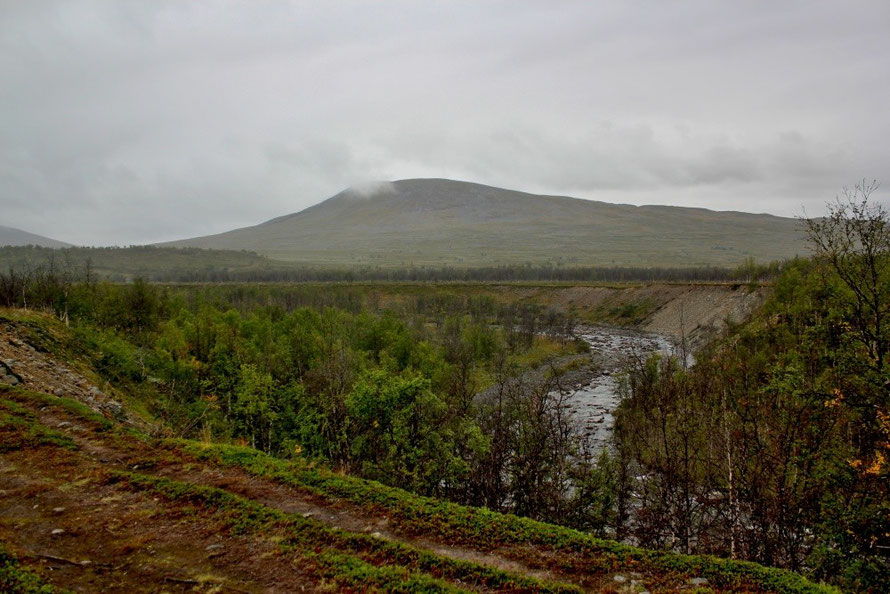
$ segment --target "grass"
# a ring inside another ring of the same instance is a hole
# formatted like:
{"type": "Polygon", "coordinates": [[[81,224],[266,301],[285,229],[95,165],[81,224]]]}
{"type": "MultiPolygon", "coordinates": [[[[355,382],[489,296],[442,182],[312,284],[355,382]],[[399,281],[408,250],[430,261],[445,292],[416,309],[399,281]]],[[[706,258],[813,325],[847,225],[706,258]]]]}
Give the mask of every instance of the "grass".
{"type": "Polygon", "coordinates": [[[576,588],[562,584],[553,584],[514,575],[485,566],[440,556],[403,544],[389,541],[367,534],[350,532],[331,527],[313,518],[282,512],[220,489],[141,474],[113,471],[112,478],[127,484],[135,490],[154,492],[172,500],[218,509],[226,527],[236,533],[267,533],[274,530],[283,530],[287,537],[277,544],[282,551],[296,553],[308,561],[322,578],[332,580],[341,586],[374,586],[390,591],[460,591],[444,580],[493,588],[543,592],[575,592],[576,588]]]}
{"type": "MultiPolygon", "coordinates": [[[[0,395],[9,400],[0,401],[0,406],[14,406],[18,403],[38,402],[44,405],[58,407],[77,417],[93,425],[96,430],[101,431],[109,430],[114,426],[113,422],[76,400],[64,397],[58,397],[17,387],[0,386],[0,395]]],[[[19,412],[27,410],[18,406],[19,412]]]]}
{"type": "Polygon", "coordinates": [[[649,299],[645,299],[641,301],[635,301],[613,306],[607,309],[605,315],[601,314],[604,318],[612,321],[620,325],[633,326],[641,324],[656,308],[655,304],[649,299]]]}
{"type": "Polygon", "coordinates": [[[578,353],[579,349],[576,343],[571,341],[567,342],[562,342],[549,336],[535,335],[531,348],[516,356],[514,360],[519,367],[523,369],[534,369],[558,357],[578,353]]]}
{"type": "Polygon", "coordinates": [[[74,451],[78,447],[71,438],[64,434],[44,426],[38,422],[33,412],[23,408],[13,401],[0,398],[0,453],[16,450],[28,447],[37,447],[46,445],[60,447],[74,451]]]}
{"type": "MultiPolygon", "coordinates": [[[[577,343],[573,341],[563,342],[548,336],[536,335],[531,348],[509,357],[508,366],[514,369],[525,370],[535,370],[554,361],[558,361],[570,356],[579,354],[587,343],[577,343]]],[[[472,378],[474,387],[478,391],[482,391],[496,384],[497,379],[490,369],[480,365],[474,369],[472,378]]],[[[556,365],[556,369],[559,374],[565,365],[556,365]]],[[[547,369],[548,374],[552,371],[547,369]]]]}

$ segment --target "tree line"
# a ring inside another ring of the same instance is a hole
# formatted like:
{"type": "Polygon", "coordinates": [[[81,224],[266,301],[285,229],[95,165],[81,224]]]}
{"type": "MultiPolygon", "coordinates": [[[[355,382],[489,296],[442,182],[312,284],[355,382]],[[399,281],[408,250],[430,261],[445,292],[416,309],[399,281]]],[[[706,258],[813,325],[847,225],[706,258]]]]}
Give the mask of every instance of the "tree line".
{"type": "Polygon", "coordinates": [[[78,247],[57,249],[32,246],[0,247],[0,264],[9,274],[34,275],[49,268],[79,277],[88,267],[95,276],[118,282],[140,278],[152,282],[198,283],[275,282],[505,282],[518,281],[591,282],[742,282],[767,281],[780,272],[781,262],[760,264],[750,258],[735,268],[703,265],[677,267],[569,266],[550,264],[505,265],[469,268],[438,266],[398,268],[366,267],[341,268],[310,266],[273,261],[253,253],[193,248],[161,248],[150,246],[91,248],[78,247]]]}
{"type": "Polygon", "coordinates": [[[735,268],[710,266],[668,267],[580,267],[549,265],[511,265],[468,268],[448,267],[374,268],[329,269],[319,268],[285,268],[273,270],[194,270],[175,274],[153,273],[151,279],[162,282],[409,282],[501,282],[524,281],[585,282],[746,282],[768,280],[778,271],[779,263],[761,266],[749,263],[735,268]]]}

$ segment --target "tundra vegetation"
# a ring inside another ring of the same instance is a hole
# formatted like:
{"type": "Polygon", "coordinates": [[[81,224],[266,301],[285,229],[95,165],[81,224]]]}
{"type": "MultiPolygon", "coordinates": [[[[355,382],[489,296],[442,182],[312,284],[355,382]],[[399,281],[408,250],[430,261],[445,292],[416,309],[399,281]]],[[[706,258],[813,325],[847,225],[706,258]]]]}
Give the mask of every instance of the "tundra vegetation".
{"type": "MultiPolygon", "coordinates": [[[[813,258],[786,263],[776,274],[770,296],[749,321],[733,327],[700,354],[691,368],[673,358],[638,359],[624,375],[612,449],[597,453],[585,451],[559,395],[559,364],[585,348],[573,335],[574,320],[544,308],[472,293],[425,291],[394,308],[367,287],[163,286],[146,283],[112,284],[89,275],[79,280],[54,272],[0,274],[0,296],[9,306],[47,309],[72,326],[77,347],[109,383],[129,397],[128,407],[158,421],[166,435],[231,445],[198,450],[193,442],[167,441],[168,448],[314,488],[320,496],[339,497],[401,513],[420,530],[453,531],[456,538],[483,539],[511,525],[512,536],[497,535],[498,542],[539,537],[551,547],[610,547],[615,556],[642,555],[650,563],[694,563],[686,558],[646,554],[522,520],[485,524],[485,515],[461,520],[465,504],[553,523],[649,548],[709,554],[784,568],[852,590],[879,591],[890,581],[890,412],[887,349],[890,344],[890,217],[867,199],[874,186],[861,185],[845,193],[826,218],[808,223],[813,258]],[[345,478],[342,473],[414,492],[416,499],[345,478]]],[[[249,511],[248,504],[208,491],[193,492],[173,483],[120,474],[117,480],[172,497],[202,498],[249,511]]],[[[40,431],[22,435],[65,448],[64,437],[40,431]]],[[[271,515],[262,522],[299,521],[271,515]]]]}

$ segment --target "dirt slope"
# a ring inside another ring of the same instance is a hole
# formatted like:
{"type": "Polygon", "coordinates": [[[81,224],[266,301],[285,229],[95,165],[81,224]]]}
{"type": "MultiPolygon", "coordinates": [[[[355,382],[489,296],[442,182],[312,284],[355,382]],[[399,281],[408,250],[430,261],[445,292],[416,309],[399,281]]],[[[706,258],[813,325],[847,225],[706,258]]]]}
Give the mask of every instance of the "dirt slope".
{"type": "Polygon", "coordinates": [[[96,376],[85,369],[83,365],[78,370],[50,351],[62,348],[50,333],[44,331],[38,326],[29,326],[24,323],[18,324],[7,320],[0,323],[0,383],[25,386],[34,391],[73,398],[100,412],[118,420],[124,420],[128,418],[121,404],[111,396],[98,387],[99,382],[96,376]]]}
{"type": "MultiPolygon", "coordinates": [[[[508,554],[453,545],[415,534],[391,520],[345,502],[333,503],[273,480],[256,477],[241,469],[202,463],[183,451],[130,437],[56,404],[51,398],[0,387],[1,406],[30,421],[27,431],[52,432],[63,445],[46,440],[15,448],[17,436],[4,431],[0,467],[0,541],[35,566],[48,582],[79,591],[151,592],[163,584],[166,591],[208,590],[261,592],[325,589],[325,575],[300,553],[288,555],[275,544],[287,538],[287,531],[266,526],[259,532],[226,530],[223,506],[200,505],[149,492],[120,479],[116,473],[134,473],[190,485],[213,487],[298,518],[310,518],[340,531],[369,534],[373,538],[422,549],[435,556],[483,565],[547,581],[561,577],[545,567],[531,567],[508,554]]],[[[580,585],[599,589],[602,580],[567,576],[580,585]]],[[[486,585],[455,582],[454,587],[487,590],[486,585]]],[[[561,589],[556,584],[541,589],[561,589]]]]}
{"type": "Polygon", "coordinates": [[[746,319],[763,301],[769,290],[768,286],[749,286],[741,284],[711,283],[650,283],[646,284],[576,286],[558,285],[524,286],[520,285],[493,285],[493,291],[503,299],[529,302],[564,313],[572,314],[583,322],[615,324],[664,335],[677,341],[685,340],[695,349],[705,344],[725,327],[727,321],[738,323],[746,319]]]}

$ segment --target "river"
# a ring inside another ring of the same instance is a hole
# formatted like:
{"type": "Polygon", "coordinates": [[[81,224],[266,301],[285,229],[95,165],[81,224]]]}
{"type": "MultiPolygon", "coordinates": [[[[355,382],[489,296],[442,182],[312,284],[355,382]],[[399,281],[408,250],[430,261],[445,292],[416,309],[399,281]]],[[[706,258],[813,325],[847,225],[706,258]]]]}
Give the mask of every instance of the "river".
{"type": "Polygon", "coordinates": [[[607,446],[614,423],[613,412],[619,404],[620,398],[616,376],[635,358],[639,357],[644,359],[656,352],[667,355],[678,355],[678,350],[674,342],[662,335],[604,326],[587,326],[579,329],[579,335],[590,345],[592,353],[597,360],[601,361],[600,372],[587,383],[579,384],[570,389],[566,402],[569,411],[575,417],[580,428],[585,446],[594,455],[607,446]]]}

